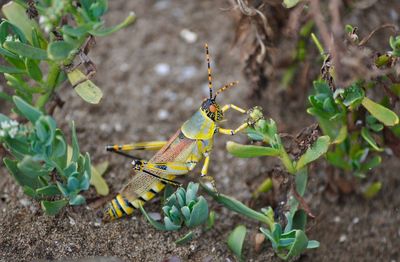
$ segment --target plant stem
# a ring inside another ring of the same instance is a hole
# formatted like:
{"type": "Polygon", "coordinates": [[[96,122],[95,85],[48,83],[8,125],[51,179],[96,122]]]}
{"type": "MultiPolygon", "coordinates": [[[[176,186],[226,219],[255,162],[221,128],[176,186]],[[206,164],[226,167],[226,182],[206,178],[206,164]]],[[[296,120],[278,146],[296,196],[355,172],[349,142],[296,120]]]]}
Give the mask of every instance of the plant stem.
{"type": "Polygon", "coordinates": [[[318,49],[322,58],[325,60],[327,57],[327,55],[326,55],[323,47],[321,43],[314,33],[311,33],[311,37],[314,43],[318,49]]]}
{"type": "Polygon", "coordinates": [[[51,97],[56,87],[57,79],[60,73],[61,72],[59,66],[54,63],[50,65],[50,67],[49,72],[47,80],[47,92],[38,99],[36,103],[36,107],[40,109],[41,111],[45,113],[45,106],[51,97]]]}

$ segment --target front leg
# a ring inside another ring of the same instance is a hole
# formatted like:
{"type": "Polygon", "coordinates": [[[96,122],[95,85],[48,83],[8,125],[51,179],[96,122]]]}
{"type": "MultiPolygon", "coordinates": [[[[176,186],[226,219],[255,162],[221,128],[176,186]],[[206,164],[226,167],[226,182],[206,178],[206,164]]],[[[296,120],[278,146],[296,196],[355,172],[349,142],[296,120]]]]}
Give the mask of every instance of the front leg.
{"type": "Polygon", "coordinates": [[[208,153],[205,153],[205,157],[206,155],[204,162],[201,172],[201,177],[211,183],[212,186],[215,191],[217,191],[214,178],[212,176],[208,175],[208,170],[210,159],[210,157],[208,153]]]}
{"type": "Polygon", "coordinates": [[[244,113],[248,112],[247,111],[233,104],[229,104],[225,105],[220,109],[224,112],[230,109],[233,109],[239,112],[244,114],[244,113]]]}
{"type": "Polygon", "coordinates": [[[229,135],[234,135],[239,132],[247,128],[250,125],[247,123],[245,123],[243,124],[237,128],[233,130],[234,129],[227,129],[219,127],[218,128],[218,132],[222,134],[229,135]]]}

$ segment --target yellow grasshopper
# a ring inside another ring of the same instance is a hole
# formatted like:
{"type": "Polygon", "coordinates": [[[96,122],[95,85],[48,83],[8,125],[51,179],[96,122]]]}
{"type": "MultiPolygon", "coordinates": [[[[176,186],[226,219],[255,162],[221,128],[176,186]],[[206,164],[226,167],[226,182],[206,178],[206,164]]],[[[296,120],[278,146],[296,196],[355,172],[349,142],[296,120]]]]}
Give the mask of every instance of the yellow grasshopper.
{"type": "Polygon", "coordinates": [[[230,104],[220,107],[216,102],[217,95],[238,83],[232,82],[218,89],[213,97],[213,93],[211,71],[208,44],[205,45],[208,70],[209,91],[210,97],[204,100],[199,108],[190,119],[186,121],[178,131],[167,141],[154,141],[120,145],[110,145],[106,147],[107,151],[111,151],[133,159],[132,164],[136,174],[122,189],[118,195],[108,204],[103,213],[103,221],[109,221],[123,216],[132,214],[135,209],[137,209],[146,202],[154,198],[156,194],[163,190],[166,184],[181,185],[173,180],[178,176],[184,175],[191,171],[204,158],[203,166],[201,172],[201,176],[208,178],[214,186],[214,181],[212,177],[207,175],[213,143],[214,135],[218,133],[229,135],[233,135],[247,127],[249,123],[245,123],[234,129],[226,129],[218,126],[218,122],[223,121],[224,113],[229,109],[234,109],[245,115],[247,111],[237,106],[230,104]],[[149,161],[142,160],[125,153],[132,150],[159,150],[149,161]]]}

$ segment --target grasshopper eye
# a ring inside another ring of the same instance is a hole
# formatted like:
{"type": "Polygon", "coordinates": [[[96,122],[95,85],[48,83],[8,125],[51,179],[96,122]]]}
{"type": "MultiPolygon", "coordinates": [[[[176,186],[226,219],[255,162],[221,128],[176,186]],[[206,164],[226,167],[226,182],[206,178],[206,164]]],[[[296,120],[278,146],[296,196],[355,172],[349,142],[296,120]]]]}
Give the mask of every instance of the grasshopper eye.
{"type": "Polygon", "coordinates": [[[210,112],[214,113],[218,110],[217,109],[214,105],[210,105],[209,108],[210,112]]]}

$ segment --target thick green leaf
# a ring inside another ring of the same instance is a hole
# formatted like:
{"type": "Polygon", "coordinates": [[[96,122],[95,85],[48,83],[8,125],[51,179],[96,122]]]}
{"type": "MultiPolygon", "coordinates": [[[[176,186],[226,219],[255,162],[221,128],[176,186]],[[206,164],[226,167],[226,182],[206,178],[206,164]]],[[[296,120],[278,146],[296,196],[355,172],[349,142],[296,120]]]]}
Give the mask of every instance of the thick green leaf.
{"type": "Polygon", "coordinates": [[[210,211],[209,216],[207,220],[206,230],[209,230],[214,227],[216,215],[215,211],[210,211]]]}
{"type": "Polygon", "coordinates": [[[307,220],[307,215],[305,211],[301,209],[300,209],[296,211],[293,217],[292,225],[292,229],[305,230],[305,228],[307,220]]]}
{"type": "Polygon", "coordinates": [[[218,194],[204,184],[201,184],[202,188],[210,195],[212,196],[214,200],[223,205],[227,208],[233,211],[248,217],[267,224],[271,226],[274,222],[270,220],[270,218],[261,213],[254,210],[248,207],[241,202],[235,199],[220,193],[218,193],[218,194]]]}
{"type": "Polygon", "coordinates": [[[208,217],[209,210],[207,201],[203,198],[205,197],[200,196],[198,199],[198,201],[193,207],[190,217],[190,219],[187,225],[189,227],[195,227],[201,224],[205,223],[208,217]]]}
{"type": "Polygon", "coordinates": [[[117,25],[113,27],[109,28],[97,29],[89,31],[90,33],[91,34],[95,36],[106,36],[111,34],[122,29],[123,28],[133,23],[136,19],[136,16],[132,11],[125,19],[124,21],[117,25]]]}
{"type": "Polygon", "coordinates": [[[227,243],[229,248],[236,256],[240,261],[243,261],[242,254],[242,250],[244,241],[246,234],[246,227],[242,225],[239,225],[232,231],[228,237],[227,243]]]}
{"type": "Polygon", "coordinates": [[[39,65],[36,61],[26,58],[25,61],[25,63],[28,75],[33,79],[38,82],[41,82],[43,77],[41,69],[40,69],[39,65]]]}
{"type": "Polygon", "coordinates": [[[230,153],[234,156],[244,158],[249,158],[263,156],[279,156],[280,152],[278,149],[276,149],[269,147],[260,146],[248,145],[244,145],[236,143],[237,142],[228,141],[226,147],[229,153],[230,153]]]}
{"type": "Polygon", "coordinates": [[[148,214],[145,210],[142,205],[140,205],[140,209],[142,213],[151,225],[157,229],[162,231],[166,231],[167,230],[165,225],[162,224],[156,221],[148,215],[148,214]]]}
{"type": "Polygon", "coordinates": [[[69,200],[69,204],[72,205],[80,205],[85,204],[86,201],[84,197],[83,196],[78,194],[79,195],[77,195],[71,199],[69,200]]]}
{"type": "Polygon", "coordinates": [[[382,187],[382,183],[378,181],[371,184],[365,189],[363,191],[363,195],[366,199],[370,199],[374,197],[378,194],[382,187]]]}
{"type": "Polygon", "coordinates": [[[80,154],[80,151],[78,142],[76,132],[75,125],[74,121],[71,122],[72,140],[72,153],[71,162],[77,162],[80,154]]]}
{"type": "Polygon", "coordinates": [[[70,54],[71,51],[74,50],[74,46],[71,44],[65,41],[57,41],[49,44],[47,48],[47,52],[49,59],[54,60],[63,60],[67,58],[70,54]]]}
{"type": "Polygon", "coordinates": [[[60,212],[60,210],[68,204],[68,200],[64,199],[60,200],[54,201],[41,201],[41,205],[43,210],[44,210],[47,215],[55,215],[60,212]]]}
{"type": "Polygon", "coordinates": [[[45,60],[49,57],[47,57],[47,53],[45,50],[31,46],[31,45],[26,44],[19,42],[7,41],[4,43],[4,47],[9,50],[21,56],[32,59],[41,60],[45,60]]]}
{"type": "Polygon", "coordinates": [[[19,184],[22,186],[28,186],[35,189],[35,188],[39,188],[44,186],[44,184],[36,177],[27,176],[19,170],[17,166],[18,162],[4,157],[3,161],[5,165],[11,174],[17,182],[19,184]]]}
{"type": "Polygon", "coordinates": [[[186,234],[186,235],[179,239],[175,241],[175,244],[179,245],[183,245],[183,244],[187,243],[193,239],[194,235],[195,234],[191,231],[186,234]]]}
{"type": "Polygon", "coordinates": [[[353,85],[345,89],[343,93],[344,101],[343,99],[343,104],[347,107],[355,108],[355,107],[359,105],[363,98],[364,98],[365,94],[364,90],[356,84],[353,85]]]}
{"type": "Polygon", "coordinates": [[[361,131],[361,134],[365,141],[375,150],[379,152],[383,152],[384,150],[384,149],[379,147],[372,136],[369,131],[366,127],[363,127],[361,131]]]}
{"type": "Polygon", "coordinates": [[[16,74],[20,74],[25,73],[25,70],[14,67],[11,67],[0,65],[0,73],[16,74]]]}
{"type": "Polygon", "coordinates": [[[292,245],[289,250],[289,252],[285,255],[281,254],[277,254],[283,259],[286,260],[299,256],[303,251],[307,249],[308,241],[308,239],[305,233],[301,230],[295,230],[295,239],[292,245]]]}
{"type": "Polygon", "coordinates": [[[98,165],[92,167],[91,172],[92,170],[92,175],[91,177],[90,184],[94,186],[96,190],[97,194],[104,196],[105,196],[109,194],[109,189],[108,185],[102,176],[104,173],[108,165],[108,161],[104,161],[104,162],[98,165]]]}
{"type": "Polygon", "coordinates": [[[317,139],[317,141],[301,156],[296,165],[296,169],[299,170],[308,164],[314,161],[320,157],[327,152],[328,148],[329,148],[330,140],[329,136],[322,136],[317,139]]]}
{"type": "Polygon", "coordinates": [[[53,184],[54,185],[50,185],[36,189],[36,193],[40,195],[49,196],[55,196],[61,194],[61,193],[57,186],[53,184]]]}
{"type": "Polygon", "coordinates": [[[98,104],[100,101],[102,97],[102,92],[92,81],[88,80],[86,76],[85,76],[80,70],[76,69],[72,71],[67,73],[68,78],[70,82],[73,86],[77,85],[74,89],[79,96],[84,100],[87,102],[94,104],[98,104]]]}
{"type": "Polygon", "coordinates": [[[309,240],[307,245],[307,249],[312,249],[317,248],[321,245],[320,244],[318,241],[314,240],[309,240]]]}
{"type": "Polygon", "coordinates": [[[13,96],[13,100],[15,104],[18,109],[23,115],[25,117],[31,122],[34,123],[43,115],[41,112],[29,104],[19,97],[17,96],[13,96]]]}
{"type": "Polygon", "coordinates": [[[283,6],[286,8],[291,8],[297,5],[301,0],[283,0],[283,6]]]}
{"type": "Polygon", "coordinates": [[[24,34],[28,40],[28,41],[32,43],[32,28],[36,28],[37,29],[39,28],[35,20],[31,19],[29,19],[26,13],[26,9],[20,5],[12,1],[10,1],[10,2],[2,6],[2,11],[5,16],[11,23],[19,28],[24,34]]]}
{"type": "Polygon", "coordinates": [[[364,97],[363,101],[362,99],[362,104],[374,117],[387,126],[393,126],[399,123],[399,119],[396,113],[381,105],[373,101],[366,97],[364,97]]]}

